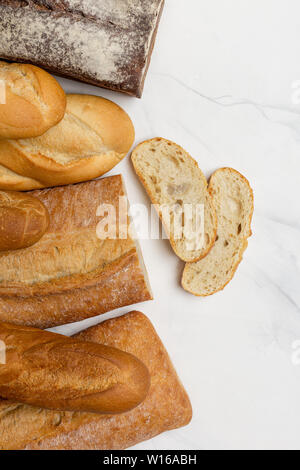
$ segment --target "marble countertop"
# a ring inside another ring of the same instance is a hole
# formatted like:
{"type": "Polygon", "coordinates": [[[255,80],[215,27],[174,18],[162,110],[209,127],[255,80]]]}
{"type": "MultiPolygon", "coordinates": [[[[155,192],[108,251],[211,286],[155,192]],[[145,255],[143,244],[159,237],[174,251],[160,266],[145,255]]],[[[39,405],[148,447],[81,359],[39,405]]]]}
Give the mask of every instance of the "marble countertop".
{"type": "MultiPolygon", "coordinates": [[[[188,427],[166,433],[136,447],[142,449],[300,449],[300,107],[300,5],[298,0],[167,0],[142,100],[66,80],[60,80],[68,92],[93,93],[113,100],[125,108],[135,122],[137,142],[156,136],[170,138],[188,150],[208,177],[217,167],[230,166],[242,172],[249,180],[255,193],[255,211],[252,237],[242,263],[234,279],[223,292],[204,299],[194,297],[183,290],[179,283],[183,265],[173,253],[167,240],[140,241],[156,300],[134,307],[149,316],[166,346],[191,399],[194,411],[193,421],[188,427]]],[[[127,157],[111,174],[123,173],[131,203],[150,203],[127,157]]],[[[60,333],[70,334],[103,320],[132,310],[129,306],[106,315],[56,329],[60,333]]]]}

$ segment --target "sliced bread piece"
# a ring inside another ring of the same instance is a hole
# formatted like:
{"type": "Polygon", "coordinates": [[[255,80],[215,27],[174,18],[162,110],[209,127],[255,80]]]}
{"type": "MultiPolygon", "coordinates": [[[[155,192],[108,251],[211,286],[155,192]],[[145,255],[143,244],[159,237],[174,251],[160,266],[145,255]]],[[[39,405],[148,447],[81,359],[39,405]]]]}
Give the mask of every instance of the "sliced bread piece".
{"type": "Polygon", "coordinates": [[[135,170],[157,210],[168,235],[173,249],[177,256],[184,261],[189,262],[197,261],[207,255],[216,240],[217,221],[216,214],[211,196],[208,191],[208,186],[205,176],[199,168],[197,163],[188,153],[175,143],[162,138],[155,138],[139,144],[132,153],[132,159],[135,170]]]}
{"type": "Polygon", "coordinates": [[[253,192],[247,179],[234,169],[228,168],[223,168],[215,172],[210,179],[209,190],[214,200],[214,204],[216,208],[218,220],[218,232],[215,244],[206,258],[194,263],[187,263],[183,273],[182,285],[185,290],[197,296],[209,296],[223,289],[232,279],[242,259],[244,252],[248,245],[247,238],[252,235],[251,228],[251,224],[254,207],[253,199],[253,192]]]}

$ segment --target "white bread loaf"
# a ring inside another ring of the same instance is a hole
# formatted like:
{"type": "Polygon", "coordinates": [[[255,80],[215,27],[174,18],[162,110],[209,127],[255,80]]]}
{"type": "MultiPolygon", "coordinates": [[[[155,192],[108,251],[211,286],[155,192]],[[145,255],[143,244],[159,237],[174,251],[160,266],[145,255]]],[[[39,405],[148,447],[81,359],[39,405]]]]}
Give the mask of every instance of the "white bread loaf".
{"type": "Polygon", "coordinates": [[[125,157],[134,141],[134,127],[128,115],[117,105],[110,101],[99,97],[86,95],[67,95],[67,109],[64,119],[56,126],[50,129],[42,136],[30,139],[14,140],[0,140],[0,189],[28,190],[87,181],[101,176],[110,170],[125,157]]]}
{"type": "Polygon", "coordinates": [[[254,207],[253,198],[253,192],[247,179],[238,172],[230,168],[223,168],[215,172],[210,179],[209,190],[213,197],[218,219],[218,232],[216,241],[210,253],[203,259],[195,263],[186,264],[182,279],[182,285],[185,290],[197,296],[209,296],[223,289],[232,279],[241,261],[248,244],[247,239],[252,235],[251,224],[254,207]]]}
{"type": "Polygon", "coordinates": [[[149,391],[150,383],[150,375],[145,365],[133,355],[124,352],[119,349],[79,340],[43,330],[0,322],[0,339],[6,346],[6,363],[0,365],[0,394],[1,398],[53,410],[72,411],[85,411],[104,414],[120,414],[133,409],[144,401],[149,391]]]}
{"type": "Polygon", "coordinates": [[[4,97],[4,103],[0,104],[0,138],[17,139],[40,136],[63,119],[66,107],[66,97],[65,93],[57,81],[50,74],[39,68],[31,65],[23,64],[9,64],[0,60],[0,80],[4,85],[5,94],[4,97]]]}
{"type": "Polygon", "coordinates": [[[198,166],[197,162],[184,150],[176,144],[165,139],[155,138],[142,143],[135,148],[132,154],[132,161],[136,172],[151,199],[152,203],[158,206],[172,209],[170,215],[157,207],[160,217],[169,237],[171,245],[176,255],[184,261],[195,261],[204,257],[210,250],[214,243],[216,237],[217,223],[216,215],[211,196],[208,191],[206,178],[198,166]],[[192,232],[188,232],[187,225],[183,229],[180,237],[175,236],[178,231],[179,226],[186,222],[186,216],[176,220],[176,212],[178,208],[183,210],[188,204],[192,209],[192,227],[196,226],[196,207],[204,204],[204,231],[200,225],[192,232]]]}

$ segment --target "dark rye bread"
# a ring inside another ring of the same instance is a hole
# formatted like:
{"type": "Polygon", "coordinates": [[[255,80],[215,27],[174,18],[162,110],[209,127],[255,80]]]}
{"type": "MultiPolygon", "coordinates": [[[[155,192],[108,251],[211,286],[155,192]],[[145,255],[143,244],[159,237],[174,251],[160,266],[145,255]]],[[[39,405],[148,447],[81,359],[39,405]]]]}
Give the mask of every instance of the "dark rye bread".
{"type": "Polygon", "coordinates": [[[141,97],[145,78],[149,64],[164,0],[0,0],[0,57],[10,61],[31,63],[44,68],[58,75],[75,79],[106,88],[141,97]]]}

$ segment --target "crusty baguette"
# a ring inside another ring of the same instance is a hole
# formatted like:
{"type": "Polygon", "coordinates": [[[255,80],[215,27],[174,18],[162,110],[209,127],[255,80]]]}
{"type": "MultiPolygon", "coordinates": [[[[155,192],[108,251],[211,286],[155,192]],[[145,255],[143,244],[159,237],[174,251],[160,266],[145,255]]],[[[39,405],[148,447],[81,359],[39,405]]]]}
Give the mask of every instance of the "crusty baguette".
{"type": "Polygon", "coordinates": [[[134,141],[134,130],[131,120],[124,110],[114,103],[103,98],[86,95],[67,95],[67,110],[64,118],[58,125],[53,127],[40,137],[30,139],[12,140],[0,140],[0,164],[21,177],[21,180],[16,177],[13,183],[7,178],[5,173],[0,174],[0,188],[5,189],[24,190],[63,185],[90,180],[101,176],[110,170],[123,159],[128,152],[134,141]]]}
{"type": "Polygon", "coordinates": [[[9,64],[0,60],[0,81],[3,81],[5,91],[4,104],[0,103],[0,138],[11,139],[20,139],[40,136],[63,119],[66,108],[66,95],[59,83],[53,77],[43,70],[32,65],[24,64],[9,64]]]}
{"type": "Polygon", "coordinates": [[[10,170],[4,166],[0,164],[0,187],[2,190],[13,191],[26,191],[43,188],[43,184],[33,179],[22,176],[10,170]]]}
{"type": "Polygon", "coordinates": [[[146,398],[150,385],[150,377],[146,366],[134,356],[118,349],[88,342],[33,328],[16,326],[6,323],[0,323],[0,340],[5,344],[6,352],[5,364],[0,364],[0,396],[5,399],[53,410],[70,411],[83,411],[106,414],[116,414],[128,411],[139,405],[146,398]]]}
{"type": "Polygon", "coordinates": [[[214,173],[210,179],[209,190],[213,197],[218,219],[218,232],[217,239],[214,246],[206,258],[196,263],[192,263],[186,264],[182,279],[182,285],[185,290],[197,296],[209,296],[223,289],[232,279],[241,261],[248,244],[247,239],[252,235],[251,224],[254,207],[253,200],[253,192],[247,179],[238,172],[230,168],[222,168],[214,173]]]}
{"type": "Polygon", "coordinates": [[[0,191],[0,251],[16,250],[34,245],[45,233],[49,225],[49,214],[43,203],[39,200],[27,194],[10,191],[11,192],[0,191]]]}
{"type": "Polygon", "coordinates": [[[132,446],[142,441],[150,439],[163,432],[186,425],[190,422],[192,415],[191,403],[172,365],[167,353],[149,320],[142,313],[134,312],[121,317],[112,319],[79,334],[77,338],[86,341],[90,341],[117,348],[135,355],[148,367],[151,377],[151,385],[150,390],[144,402],[136,408],[131,411],[121,415],[100,415],[85,413],[57,412],[0,400],[0,449],[13,450],[69,450],[124,449],[132,446]]]}
{"type": "Polygon", "coordinates": [[[169,237],[172,248],[178,257],[185,261],[195,261],[204,257],[210,250],[216,238],[217,220],[211,197],[207,189],[207,182],[205,176],[199,168],[197,162],[184,150],[176,144],[165,139],[155,138],[142,143],[135,148],[132,154],[132,161],[136,172],[151,199],[152,203],[161,207],[170,209],[169,214],[158,208],[159,214],[169,237]],[[188,227],[186,214],[176,222],[176,216],[177,208],[183,210],[192,207],[192,219],[190,223],[192,231],[188,227]],[[204,204],[204,231],[197,220],[196,209],[204,204]]]}
{"type": "Polygon", "coordinates": [[[0,321],[40,328],[46,328],[77,321],[124,306],[152,299],[151,291],[144,266],[135,242],[131,236],[121,238],[118,233],[116,239],[99,239],[96,230],[101,219],[97,214],[98,207],[102,204],[109,204],[119,212],[119,199],[126,196],[121,175],[85,183],[37,191],[29,193],[44,203],[50,215],[50,225],[44,236],[34,246],[15,252],[5,252],[0,254],[0,321]]]}

